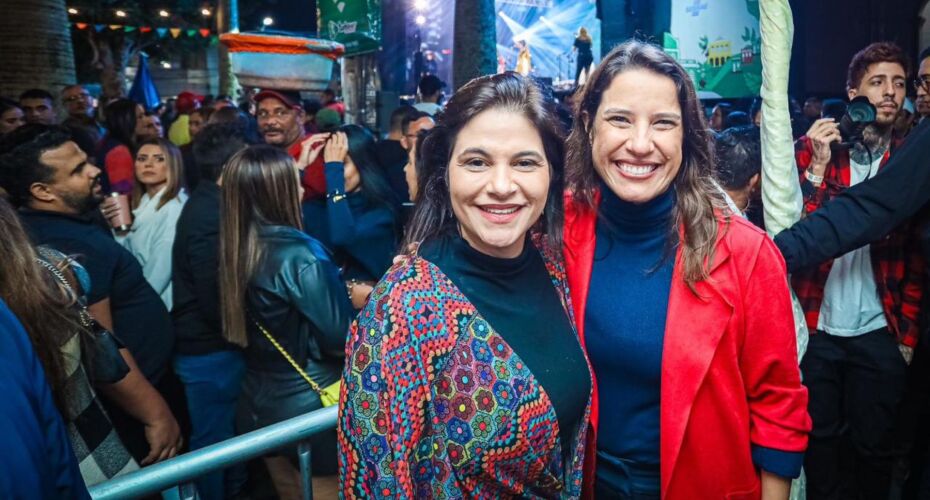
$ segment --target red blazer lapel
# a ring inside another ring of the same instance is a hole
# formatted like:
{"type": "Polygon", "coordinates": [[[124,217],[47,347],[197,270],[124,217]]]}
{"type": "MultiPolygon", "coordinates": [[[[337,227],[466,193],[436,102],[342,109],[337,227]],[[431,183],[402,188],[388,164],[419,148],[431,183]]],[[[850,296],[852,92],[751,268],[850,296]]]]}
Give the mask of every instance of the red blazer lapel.
{"type": "MultiPolygon", "coordinates": [[[[573,201],[571,193],[566,192],[564,199],[565,215],[563,255],[566,263],[567,279],[573,307],[577,331],[581,345],[585,350],[584,322],[586,305],[592,270],[595,247],[596,209],[582,206],[573,201]]],[[[596,455],[596,432],[599,415],[599,406],[596,377],[592,377],[592,394],[589,417],[590,427],[586,437],[586,446],[584,458],[583,489],[582,498],[588,500],[593,499],[593,491],[596,455]]],[[[595,197],[595,208],[600,200],[599,192],[595,197]]]]}
{"type": "MultiPolygon", "coordinates": [[[[726,281],[725,270],[720,267],[730,256],[727,247],[719,238],[709,279],[696,284],[697,295],[688,288],[681,275],[680,263],[681,253],[679,248],[670,292],[663,352],[660,421],[661,492],[667,492],[673,476],[695,398],[707,374],[719,343],[724,334],[734,308],[714,284],[715,278],[726,281]]],[[[726,230],[725,225],[720,226],[721,233],[726,230]]]]}

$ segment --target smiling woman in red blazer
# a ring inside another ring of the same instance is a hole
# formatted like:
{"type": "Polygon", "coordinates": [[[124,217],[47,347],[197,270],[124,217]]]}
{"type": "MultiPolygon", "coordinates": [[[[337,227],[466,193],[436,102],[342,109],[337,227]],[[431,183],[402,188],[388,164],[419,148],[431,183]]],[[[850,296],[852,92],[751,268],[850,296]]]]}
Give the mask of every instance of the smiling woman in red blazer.
{"type": "Polygon", "coordinates": [[[770,238],[727,210],[720,191],[714,184],[711,140],[695,90],[686,71],[658,47],[633,41],[620,45],[603,60],[578,95],[574,129],[567,143],[567,165],[570,194],[566,194],[565,257],[578,330],[588,351],[597,378],[585,467],[586,493],[602,498],[723,499],[787,498],[791,478],[799,474],[811,424],[807,411],[807,393],[800,380],[785,264],[770,238]]]}

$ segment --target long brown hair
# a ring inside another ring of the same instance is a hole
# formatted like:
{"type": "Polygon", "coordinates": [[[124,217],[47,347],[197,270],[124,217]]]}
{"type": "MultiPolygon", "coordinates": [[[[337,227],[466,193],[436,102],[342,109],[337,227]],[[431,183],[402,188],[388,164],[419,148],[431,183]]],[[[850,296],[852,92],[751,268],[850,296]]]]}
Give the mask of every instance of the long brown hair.
{"type": "Polygon", "coordinates": [[[673,184],[677,196],[672,241],[680,235],[682,276],[689,287],[694,291],[694,283],[708,278],[708,267],[713,261],[719,225],[714,210],[725,206],[722,196],[713,182],[714,170],[712,139],[691,79],[685,69],[659,47],[631,39],[612,50],[593,71],[589,80],[582,88],[576,102],[574,128],[566,141],[567,156],[566,160],[567,180],[576,202],[593,209],[598,176],[593,163],[591,138],[595,132],[593,124],[604,93],[617,75],[627,70],[643,69],[668,78],[675,83],[682,114],[683,137],[682,164],[673,184]]]}
{"type": "Polygon", "coordinates": [[[137,208],[146,190],[144,186],[135,175],[135,159],[142,147],[148,145],[158,146],[162,151],[166,158],[167,168],[167,183],[165,192],[156,207],[157,210],[178,196],[181,191],[183,179],[183,159],[180,150],[172,143],[168,139],[162,138],[152,138],[142,142],[135,151],[133,162],[133,168],[134,178],[132,196],[132,204],[133,208],[137,208]]]}
{"type": "Polygon", "coordinates": [[[297,171],[293,160],[286,152],[270,146],[260,145],[241,150],[230,159],[222,174],[222,199],[220,237],[220,289],[224,339],[232,343],[244,347],[248,345],[245,303],[246,291],[262,255],[262,246],[258,236],[258,228],[263,225],[284,225],[302,229],[297,171]]]}
{"type": "Polygon", "coordinates": [[[76,298],[67,294],[53,282],[49,275],[37,262],[37,255],[14,210],[5,200],[0,199],[0,231],[5,236],[0,239],[0,288],[0,297],[17,317],[27,332],[45,371],[57,407],[63,414],[66,407],[64,403],[66,398],[63,392],[66,380],[64,355],[60,349],[74,332],[83,330],[77,313],[72,307],[76,298]]]}
{"type": "Polygon", "coordinates": [[[452,208],[448,178],[449,162],[459,133],[469,121],[484,111],[499,108],[523,115],[534,125],[542,140],[546,159],[550,166],[550,182],[547,203],[535,229],[548,237],[554,248],[560,248],[562,241],[563,210],[562,197],[564,173],[564,134],[557,119],[552,98],[537,81],[514,72],[479,77],[470,81],[454,94],[439,117],[436,126],[418,139],[417,156],[418,198],[411,220],[408,224],[404,247],[421,242],[440,233],[455,230],[457,222],[452,208]]]}

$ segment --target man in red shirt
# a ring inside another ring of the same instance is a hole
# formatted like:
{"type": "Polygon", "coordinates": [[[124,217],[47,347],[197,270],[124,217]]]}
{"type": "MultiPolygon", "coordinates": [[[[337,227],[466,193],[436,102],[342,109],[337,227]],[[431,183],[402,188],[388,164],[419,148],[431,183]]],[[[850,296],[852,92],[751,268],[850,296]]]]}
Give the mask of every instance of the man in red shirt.
{"type": "MultiPolygon", "coordinates": [[[[303,125],[305,116],[299,92],[282,90],[264,89],[255,95],[256,115],[259,132],[266,144],[286,150],[298,162],[302,151],[302,144],[305,137],[303,125]]],[[[305,189],[304,199],[324,196],[326,192],[325,179],[323,173],[322,156],[316,161],[307,167],[302,176],[302,183],[305,189]]]]}

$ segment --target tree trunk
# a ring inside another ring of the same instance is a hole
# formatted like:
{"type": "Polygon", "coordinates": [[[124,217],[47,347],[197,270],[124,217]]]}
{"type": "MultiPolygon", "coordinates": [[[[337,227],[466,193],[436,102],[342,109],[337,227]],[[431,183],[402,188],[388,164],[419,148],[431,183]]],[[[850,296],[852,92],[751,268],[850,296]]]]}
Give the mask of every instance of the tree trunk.
{"type": "MultiPolygon", "coordinates": [[[[217,45],[218,52],[219,94],[225,94],[230,96],[236,98],[239,85],[235,76],[233,73],[228,51],[228,49],[221,43],[217,45]]],[[[221,34],[231,32],[235,33],[239,31],[238,0],[219,0],[217,6],[216,14],[217,28],[217,32],[221,34]]]]}
{"type": "Polygon", "coordinates": [[[496,73],[496,16],[494,0],[457,0],[455,7],[455,22],[453,56],[453,75],[454,85],[456,89],[460,87],[475,77],[496,73]]]}
{"type": "Polygon", "coordinates": [[[114,99],[125,97],[127,92],[127,83],[125,72],[132,54],[132,48],[130,43],[123,34],[114,34],[110,33],[104,36],[91,36],[91,42],[96,45],[98,52],[98,64],[101,69],[101,101],[106,103],[114,99]]]}
{"type": "Polygon", "coordinates": [[[24,90],[39,87],[56,94],[63,86],[75,83],[76,79],[71,33],[64,0],[3,0],[3,12],[0,16],[0,95],[16,97],[24,90]]]}

